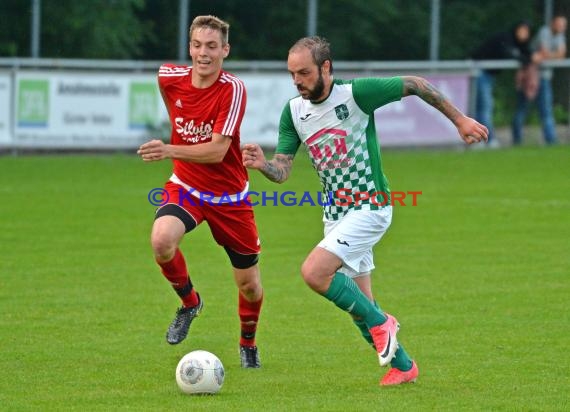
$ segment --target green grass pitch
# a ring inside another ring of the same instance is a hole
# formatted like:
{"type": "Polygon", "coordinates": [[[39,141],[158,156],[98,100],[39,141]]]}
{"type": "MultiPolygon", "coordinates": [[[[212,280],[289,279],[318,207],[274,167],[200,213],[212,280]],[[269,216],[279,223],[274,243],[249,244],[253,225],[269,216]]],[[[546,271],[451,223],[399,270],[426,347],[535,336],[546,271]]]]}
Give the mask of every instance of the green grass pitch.
{"type": "MultiPolygon", "coordinates": [[[[386,372],[377,365],[376,357],[345,314],[307,288],[298,273],[303,259],[322,236],[320,207],[264,206],[255,209],[264,251],[260,262],[266,297],[258,333],[263,369],[240,370],[238,355],[237,291],[224,250],[216,246],[205,224],[186,237],[182,245],[195,284],[205,301],[204,314],[193,323],[188,339],[178,346],[168,346],[163,336],[179,302],[153,261],[149,240],[154,208],[146,201],[149,190],[162,185],[170,173],[170,163],[144,164],[138,157],[125,155],[0,157],[0,313],[0,410],[131,411],[219,410],[240,411],[569,410],[570,372],[568,350],[570,339],[570,150],[564,147],[487,151],[384,151],[385,170],[395,191],[423,191],[416,206],[396,206],[392,226],[375,250],[376,269],[373,275],[375,294],[382,308],[396,315],[402,325],[399,337],[421,368],[418,384],[380,389],[377,381],[386,372]],[[227,371],[223,390],[214,397],[189,397],[179,392],[174,379],[175,366],[184,353],[201,348],[219,355],[227,371]]],[[[318,192],[319,182],[304,153],[298,154],[290,181],[278,186],[251,172],[252,190],[318,192]]]]}

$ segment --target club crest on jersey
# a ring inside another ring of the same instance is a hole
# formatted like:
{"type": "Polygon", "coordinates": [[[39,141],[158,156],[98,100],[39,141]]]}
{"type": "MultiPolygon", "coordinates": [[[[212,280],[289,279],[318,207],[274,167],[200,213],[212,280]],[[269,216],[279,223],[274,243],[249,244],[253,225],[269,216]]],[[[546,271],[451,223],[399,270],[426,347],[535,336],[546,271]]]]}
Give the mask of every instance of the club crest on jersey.
{"type": "Polygon", "coordinates": [[[349,116],[349,112],[347,107],[345,104],[341,104],[335,107],[335,111],[336,115],[339,120],[344,120],[348,118],[349,116]]]}

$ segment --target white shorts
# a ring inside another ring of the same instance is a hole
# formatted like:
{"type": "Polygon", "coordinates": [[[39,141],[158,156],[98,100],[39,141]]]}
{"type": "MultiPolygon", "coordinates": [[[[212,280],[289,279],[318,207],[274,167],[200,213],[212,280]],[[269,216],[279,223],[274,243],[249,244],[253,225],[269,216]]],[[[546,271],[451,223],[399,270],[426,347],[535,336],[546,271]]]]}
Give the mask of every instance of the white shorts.
{"type": "Polygon", "coordinates": [[[368,273],[374,269],[373,254],[372,248],[381,238],[390,226],[392,217],[392,206],[386,206],[379,210],[353,210],[337,221],[324,220],[324,238],[318,245],[339,257],[343,261],[343,266],[339,271],[352,278],[368,273]]]}

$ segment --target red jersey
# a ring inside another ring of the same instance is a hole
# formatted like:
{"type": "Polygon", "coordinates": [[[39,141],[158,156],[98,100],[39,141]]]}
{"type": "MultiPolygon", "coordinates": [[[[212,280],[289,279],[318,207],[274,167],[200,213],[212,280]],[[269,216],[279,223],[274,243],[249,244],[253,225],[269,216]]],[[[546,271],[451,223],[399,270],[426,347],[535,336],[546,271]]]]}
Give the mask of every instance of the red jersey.
{"type": "Polygon", "coordinates": [[[171,145],[194,145],[210,142],[214,132],[233,138],[230,146],[222,162],[207,164],[173,160],[174,173],[179,180],[199,192],[212,192],[215,196],[230,195],[243,192],[246,187],[248,179],[247,171],[243,165],[240,147],[240,127],[246,107],[246,94],[243,82],[231,73],[222,71],[214,84],[207,88],[201,89],[193,86],[191,80],[192,67],[188,66],[179,66],[171,64],[163,64],[158,71],[158,83],[167,104],[172,127],[171,145]]]}

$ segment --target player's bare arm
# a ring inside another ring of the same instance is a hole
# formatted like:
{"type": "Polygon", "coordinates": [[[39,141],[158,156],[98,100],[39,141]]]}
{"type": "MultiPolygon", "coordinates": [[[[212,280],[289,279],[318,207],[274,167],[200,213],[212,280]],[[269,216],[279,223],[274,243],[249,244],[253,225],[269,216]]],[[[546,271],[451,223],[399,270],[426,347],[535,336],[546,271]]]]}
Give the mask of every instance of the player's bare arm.
{"type": "Polygon", "coordinates": [[[137,152],[145,162],[158,161],[165,159],[174,159],[197,163],[218,163],[222,162],[230,146],[232,140],[231,137],[221,135],[221,134],[214,133],[210,142],[194,145],[175,145],[167,144],[159,140],[152,140],[142,145],[137,152]]]}
{"type": "Polygon", "coordinates": [[[419,97],[427,103],[439,110],[455,124],[457,119],[464,116],[446,97],[429,82],[424,78],[413,76],[406,76],[402,77],[404,84],[404,96],[415,95],[419,97]]]}
{"type": "Polygon", "coordinates": [[[486,127],[473,119],[465,115],[456,107],[436,88],[424,78],[415,76],[402,76],[404,87],[403,96],[415,95],[437,109],[449,119],[457,128],[462,139],[468,144],[479,142],[482,140],[487,141],[488,135],[488,131],[486,127]]]}
{"type": "Polygon", "coordinates": [[[266,161],[264,165],[260,170],[267,178],[277,183],[281,183],[287,180],[290,174],[292,167],[293,155],[279,154],[275,154],[272,160],[266,161]]]}
{"type": "Polygon", "coordinates": [[[246,168],[257,169],[270,180],[274,182],[281,183],[287,180],[291,172],[294,155],[280,154],[275,154],[273,158],[269,161],[266,159],[262,149],[258,144],[246,144],[243,148],[242,155],[243,163],[246,168]]]}
{"type": "Polygon", "coordinates": [[[169,115],[170,115],[170,108],[168,102],[168,101],[162,88],[163,87],[159,87],[159,89],[161,96],[162,99],[165,107],[169,115]]]}
{"type": "Polygon", "coordinates": [[[561,59],[565,57],[566,53],[566,47],[565,45],[561,45],[558,49],[554,51],[550,51],[550,50],[547,46],[543,45],[540,50],[539,53],[541,54],[542,60],[559,59],[561,59]]]}

